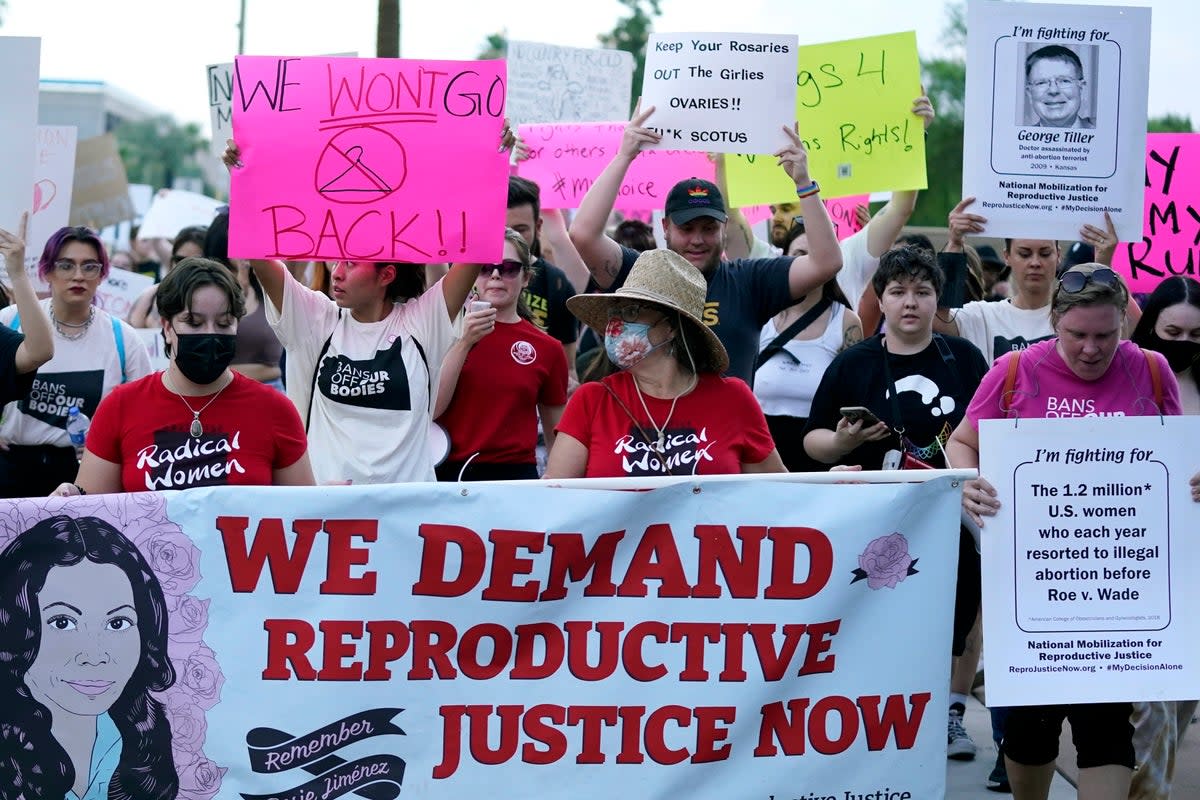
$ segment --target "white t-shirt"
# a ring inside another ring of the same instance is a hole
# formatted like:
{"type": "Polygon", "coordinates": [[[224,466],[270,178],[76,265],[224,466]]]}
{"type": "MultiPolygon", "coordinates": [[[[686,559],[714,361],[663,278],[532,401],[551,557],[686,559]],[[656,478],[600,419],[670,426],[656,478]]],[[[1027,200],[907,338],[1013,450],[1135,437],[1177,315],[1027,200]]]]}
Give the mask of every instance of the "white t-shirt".
{"type": "MultiPolygon", "coordinates": [[[[824,373],[840,350],[844,340],[844,305],[835,302],[831,306],[830,318],[822,335],[810,340],[793,339],[784,345],[785,353],[776,353],[756,371],[753,390],[760,403],[764,414],[771,416],[787,416],[808,418],[812,401],[824,373]]],[[[773,319],[761,328],[759,349],[761,353],[782,331],[777,330],[773,319]]]]}
{"type": "MultiPolygon", "coordinates": [[[[124,379],[112,319],[108,313],[97,307],[91,324],[79,339],[69,340],[55,333],[53,358],[39,369],[28,397],[5,406],[0,424],[0,437],[16,445],[46,445],[70,447],[71,443],[65,429],[70,406],[77,406],[90,417],[94,415],[100,400],[121,383],[135,380],[153,372],[147,350],[136,330],[123,321],[117,321],[123,340],[125,355],[124,379]]],[[[0,310],[0,323],[9,328],[18,312],[14,304],[0,310]]],[[[49,315],[51,299],[41,301],[42,309],[49,315]]]]}
{"type": "Polygon", "coordinates": [[[404,305],[397,304],[386,318],[376,323],[360,323],[326,296],[288,278],[285,283],[282,313],[266,300],[267,320],[286,350],[287,391],[307,425],[311,463],[317,482],[350,480],[357,485],[434,480],[435,476],[428,441],[428,431],[441,363],[456,337],[456,328],[448,316],[440,282],[404,305]]]}
{"type": "MultiPolygon", "coordinates": [[[[862,295],[879,265],[879,258],[869,255],[867,228],[863,228],[845,239],[838,241],[842,256],[842,267],[837,274],[838,285],[852,306],[856,307],[862,295]]],[[[752,259],[778,257],[783,253],[780,249],[756,237],[748,257],[752,259]]]]}
{"type": "Polygon", "coordinates": [[[1000,301],[973,301],[952,312],[960,336],[970,341],[981,351],[989,365],[1005,353],[1026,348],[1031,344],[1053,337],[1049,306],[1030,310],[1017,308],[1008,299],[1000,301]]]}

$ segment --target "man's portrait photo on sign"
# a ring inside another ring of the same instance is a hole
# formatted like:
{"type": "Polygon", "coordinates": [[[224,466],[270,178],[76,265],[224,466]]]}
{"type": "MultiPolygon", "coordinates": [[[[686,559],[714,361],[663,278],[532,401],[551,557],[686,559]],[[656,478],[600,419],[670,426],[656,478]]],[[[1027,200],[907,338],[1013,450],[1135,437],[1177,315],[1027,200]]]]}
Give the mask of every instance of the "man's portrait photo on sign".
{"type": "Polygon", "coordinates": [[[1029,42],[1024,45],[1025,55],[1019,82],[1018,125],[1051,128],[1095,129],[1095,124],[1098,45],[1046,44],[1039,42],[1029,42]]]}

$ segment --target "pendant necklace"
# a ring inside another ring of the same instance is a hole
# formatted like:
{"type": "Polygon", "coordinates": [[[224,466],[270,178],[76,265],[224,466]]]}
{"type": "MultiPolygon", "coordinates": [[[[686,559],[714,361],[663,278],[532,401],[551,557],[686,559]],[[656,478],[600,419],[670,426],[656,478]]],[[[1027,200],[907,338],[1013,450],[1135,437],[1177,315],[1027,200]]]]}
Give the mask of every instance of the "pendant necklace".
{"type": "Polygon", "coordinates": [[[189,433],[192,438],[197,439],[202,438],[204,431],[200,418],[200,414],[216,401],[219,396],[233,381],[231,380],[219,389],[209,401],[202,407],[198,411],[193,409],[181,393],[180,393],[171,385],[168,373],[164,372],[164,378],[168,389],[177,395],[193,416],[192,422],[189,427],[189,433]]]}
{"type": "Polygon", "coordinates": [[[652,427],[657,433],[657,447],[660,454],[665,453],[665,434],[675,409],[678,399],[692,390],[698,381],[697,376],[693,375],[687,386],[672,398],[670,409],[661,427],[657,423],[649,410],[635,376],[633,380],[637,394],[648,419],[652,427]]]}

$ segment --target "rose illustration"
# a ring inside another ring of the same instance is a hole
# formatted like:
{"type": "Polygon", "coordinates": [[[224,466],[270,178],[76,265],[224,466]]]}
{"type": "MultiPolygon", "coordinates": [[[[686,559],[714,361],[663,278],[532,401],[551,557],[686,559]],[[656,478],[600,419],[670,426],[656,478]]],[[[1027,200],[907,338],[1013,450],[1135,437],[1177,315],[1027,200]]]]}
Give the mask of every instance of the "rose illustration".
{"type": "Polygon", "coordinates": [[[188,537],[175,525],[157,527],[145,532],[143,539],[136,543],[159,578],[164,592],[171,594],[181,594],[190,591],[199,580],[198,564],[198,550],[188,537]]]}
{"type": "Polygon", "coordinates": [[[200,600],[189,594],[178,597],[167,596],[169,611],[169,639],[179,642],[199,642],[207,625],[209,600],[200,600]]]}
{"type": "Polygon", "coordinates": [[[209,708],[219,700],[223,677],[219,665],[210,649],[202,646],[192,653],[182,665],[179,671],[181,683],[188,689],[202,707],[209,708]]]}
{"type": "Polygon", "coordinates": [[[917,574],[915,567],[917,560],[909,556],[907,538],[898,532],[874,539],[859,556],[859,568],[853,570],[854,578],[851,583],[866,579],[869,588],[876,590],[884,587],[893,588],[910,575],[917,574]]]}
{"type": "Polygon", "coordinates": [[[171,744],[173,749],[187,753],[200,754],[206,735],[207,723],[202,709],[180,693],[171,693],[166,700],[166,713],[170,724],[172,736],[171,744]]]}
{"type": "Polygon", "coordinates": [[[209,759],[201,756],[186,764],[176,763],[179,779],[179,797],[191,800],[202,800],[213,795],[220,786],[221,781],[227,770],[219,767],[209,759]]]}

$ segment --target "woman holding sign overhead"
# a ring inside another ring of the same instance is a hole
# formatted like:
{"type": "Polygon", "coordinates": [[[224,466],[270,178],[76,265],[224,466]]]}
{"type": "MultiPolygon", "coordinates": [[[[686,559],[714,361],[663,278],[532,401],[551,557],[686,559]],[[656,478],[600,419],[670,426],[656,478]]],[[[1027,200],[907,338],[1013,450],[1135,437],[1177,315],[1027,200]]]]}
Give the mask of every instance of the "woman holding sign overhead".
{"type": "Polygon", "coordinates": [[[6,497],[45,496],[63,482],[74,481],[78,468],[78,453],[66,430],[71,407],[92,417],[103,397],[120,384],[151,373],[148,352],[134,328],[94,305],[95,296],[110,267],[105,249],[96,232],[84,227],[64,227],[53,233],[46,244],[38,264],[38,275],[50,285],[50,297],[40,303],[37,317],[19,304],[0,310],[0,324],[14,331],[28,331],[30,324],[38,327],[44,314],[50,318],[54,342],[54,356],[44,365],[28,391],[5,407],[0,428],[0,436],[9,446],[0,452],[0,494],[6,497]]]}
{"type": "MultiPolygon", "coordinates": [[[[1074,266],[1059,278],[1051,295],[1051,320],[1056,337],[1002,356],[986,375],[948,445],[950,460],[957,467],[979,467],[979,420],[1063,416],[1062,407],[1081,408],[1079,415],[1097,416],[1176,415],[1181,413],[1179,387],[1166,358],[1120,338],[1129,292],[1117,273],[1097,263],[1074,266]]],[[[1130,702],[1015,707],[1010,710],[1002,744],[1013,795],[1018,800],[1045,800],[1055,767],[1062,721],[1069,718],[1078,755],[1080,798],[1126,799],[1135,762],[1130,702]]],[[[965,486],[963,509],[980,527],[1008,498],[1001,498],[983,475],[965,486]]],[[[1200,500],[1200,476],[1191,478],[1192,500],[1200,500]]]]}

